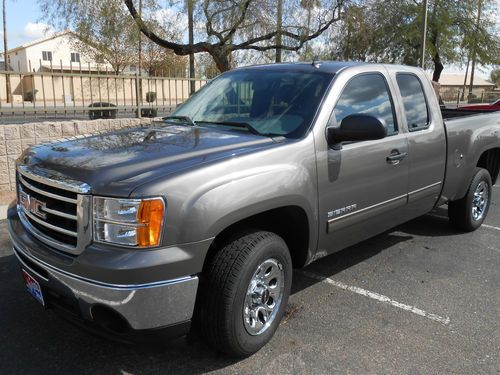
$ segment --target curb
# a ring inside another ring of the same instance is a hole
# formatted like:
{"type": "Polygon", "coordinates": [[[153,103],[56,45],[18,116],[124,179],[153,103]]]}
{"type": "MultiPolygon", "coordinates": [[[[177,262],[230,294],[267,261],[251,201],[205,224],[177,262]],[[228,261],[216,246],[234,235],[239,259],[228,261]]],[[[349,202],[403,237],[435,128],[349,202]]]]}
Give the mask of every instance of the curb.
{"type": "Polygon", "coordinates": [[[8,205],[0,205],[0,220],[3,220],[7,218],[7,213],[8,205]]]}

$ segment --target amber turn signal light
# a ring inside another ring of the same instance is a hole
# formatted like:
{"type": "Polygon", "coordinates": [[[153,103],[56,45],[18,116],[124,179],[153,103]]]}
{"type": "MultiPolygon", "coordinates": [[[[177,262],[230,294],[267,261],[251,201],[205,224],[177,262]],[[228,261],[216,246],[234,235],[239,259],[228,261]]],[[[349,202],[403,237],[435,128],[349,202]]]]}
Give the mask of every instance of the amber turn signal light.
{"type": "Polygon", "coordinates": [[[141,226],[137,228],[137,238],[138,246],[145,247],[158,246],[160,241],[164,210],[164,203],[162,199],[151,199],[142,201],[140,204],[137,216],[138,222],[141,226]]]}

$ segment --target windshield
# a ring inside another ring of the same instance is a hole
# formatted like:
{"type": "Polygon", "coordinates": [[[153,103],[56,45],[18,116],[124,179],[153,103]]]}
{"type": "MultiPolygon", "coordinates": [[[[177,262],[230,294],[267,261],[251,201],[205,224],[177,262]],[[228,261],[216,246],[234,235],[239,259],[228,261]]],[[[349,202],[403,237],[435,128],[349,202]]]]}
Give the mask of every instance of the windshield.
{"type": "Polygon", "coordinates": [[[239,123],[250,125],[236,128],[245,131],[252,129],[261,134],[268,135],[280,135],[293,138],[299,138],[306,132],[333,76],[328,73],[279,70],[266,71],[262,70],[236,70],[222,75],[212,81],[194,95],[174,112],[172,116],[189,116],[195,124],[202,126],[229,126],[239,123]]]}

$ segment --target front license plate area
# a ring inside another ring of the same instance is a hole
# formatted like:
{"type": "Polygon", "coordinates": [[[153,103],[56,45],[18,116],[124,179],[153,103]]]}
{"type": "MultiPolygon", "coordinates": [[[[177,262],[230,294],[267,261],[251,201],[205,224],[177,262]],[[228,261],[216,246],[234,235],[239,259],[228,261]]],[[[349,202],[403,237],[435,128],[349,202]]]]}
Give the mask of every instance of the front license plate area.
{"type": "Polygon", "coordinates": [[[21,269],[22,275],[27,289],[30,294],[43,306],[45,306],[45,303],[41,287],[38,281],[33,278],[30,274],[23,269],[21,269]]]}

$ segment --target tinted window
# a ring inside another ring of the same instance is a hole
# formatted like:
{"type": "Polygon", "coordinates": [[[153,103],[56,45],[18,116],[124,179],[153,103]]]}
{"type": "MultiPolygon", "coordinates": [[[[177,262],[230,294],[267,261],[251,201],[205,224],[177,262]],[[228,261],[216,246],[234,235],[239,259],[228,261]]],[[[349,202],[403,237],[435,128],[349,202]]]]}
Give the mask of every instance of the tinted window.
{"type": "Polygon", "coordinates": [[[409,130],[412,131],[420,130],[428,128],[429,120],[428,110],[422,86],[420,81],[416,76],[409,74],[397,74],[397,81],[403,100],[404,108],[409,130]]]}
{"type": "Polygon", "coordinates": [[[293,138],[301,137],[308,128],[334,75],[315,71],[273,70],[242,69],[223,74],[201,89],[172,114],[176,116],[190,116],[199,126],[218,126],[208,122],[246,122],[262,134],[277,134],[293,138]]]}
{"type": "Polygon", "coordinates": [[[381,119],[385,120],[389,135],[397,133],[397,127],[395,123],[392,103],[384,77],[379,74],[364,74],[354,78],[347,84],[338,101],[333,114],[336,124],[333,126],[339,126],[342,120],[349,115],[362,113],[369,114],[381,119]]]}
{"type": "Polygon", "coordinates": [[[80,54],[78,53],[71,53],[71,62],[80,62],[80,54]]]}
{"type": "Polygon", "coordinates": [[[52,52],[50,51],[42,51],[42,60],[45,61],[52,61],[52,52]]]}

